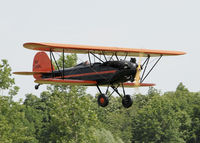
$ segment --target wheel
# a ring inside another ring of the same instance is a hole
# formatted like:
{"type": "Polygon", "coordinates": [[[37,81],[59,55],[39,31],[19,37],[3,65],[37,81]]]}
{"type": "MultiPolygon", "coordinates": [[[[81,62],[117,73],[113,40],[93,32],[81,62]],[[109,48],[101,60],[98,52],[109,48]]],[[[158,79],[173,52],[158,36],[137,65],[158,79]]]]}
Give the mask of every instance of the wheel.
{"type": "Polygon", "coordinates": [[[37,85],[35,85],[35,90],[38,90],[39,88],[39,84],[37,85]]]}
{"type": "Polygon", "coordinates": [[[126,108],[127,108],[131,107],[133,103],[132,99],[130,95],[125,95],[122,100],[122,105],[126,108]]]}
{"type": "Polygon", "coordinates": [[[109,101],[107,96],[104,95],[106,94],[100,94],[98,97],[97,101],[99,106],[104,107],[106,107],[108,105],[109,101]]]}

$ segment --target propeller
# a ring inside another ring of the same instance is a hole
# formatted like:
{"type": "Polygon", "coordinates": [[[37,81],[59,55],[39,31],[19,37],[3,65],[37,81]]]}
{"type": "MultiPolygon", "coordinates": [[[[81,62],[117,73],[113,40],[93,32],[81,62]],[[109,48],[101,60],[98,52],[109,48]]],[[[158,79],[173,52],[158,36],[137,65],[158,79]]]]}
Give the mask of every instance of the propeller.
{"type": "Polygon", "coordinates": [[[136,70],[135,83],[136,86],[139,86],[140,84],[140,78],[141,68],[142,70],[141,66],[142,58],[143,54],[141,53],[139,53],[139,57],[138,66],[136,70]]]}

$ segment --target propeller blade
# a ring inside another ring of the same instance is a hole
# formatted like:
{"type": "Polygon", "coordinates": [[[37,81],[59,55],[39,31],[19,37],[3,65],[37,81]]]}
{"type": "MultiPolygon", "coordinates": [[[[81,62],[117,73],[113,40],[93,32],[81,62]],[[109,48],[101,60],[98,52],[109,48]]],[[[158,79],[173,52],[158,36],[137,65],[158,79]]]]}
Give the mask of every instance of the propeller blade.
{"type": "Polygon", "coordinates": [[[141,52],[139,55],[139,58],[137,70],[135,78],[135,85],[138,86],[140,85],[140,78],[141,66],[142,58],[143,54],[141,52]]]}

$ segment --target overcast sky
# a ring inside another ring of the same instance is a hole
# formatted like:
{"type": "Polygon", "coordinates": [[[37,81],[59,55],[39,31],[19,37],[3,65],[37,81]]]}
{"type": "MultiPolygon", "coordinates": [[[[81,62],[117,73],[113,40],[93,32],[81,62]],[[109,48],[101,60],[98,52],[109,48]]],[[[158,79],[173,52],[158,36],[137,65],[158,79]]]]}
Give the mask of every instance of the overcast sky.
{"type": "MultiPolygon", "coordinates": [[[[147,81],[152,82],[156,84],[156,88],[162,91],[172,91],[176,89],[177,85],[181,82],[191,91],[200,91],[199,79],[200,68],[198,63],[200,59],[200,0],[168,0],[166,1],[156,0],[83,0],[19,0],[15,1],[7,0],[0,0],[0,59],[7,59],[13,71],[32,71],[32,61],[36,51],[28,50],[22,47],[23,43],[28,42],[50,42],[59,43],[80,44],[104,46],[113,46],[133,48],[159,49],[166,50],[177,50],[187,52],[187,55],[174,57],[164,57],[155,69],[150,75],[147,81]]],[[[32,92],[37,95],[41,92],[45,90],[45,86],[41,87],[38,91],[34,90],[34,81],[32,77],[14,75],[17,85],[20,86],[20,92],[17,98],[23,98],[25,93],[32,92]]],[[[92,92],[98,92],[95,88],[92,92]]]]}

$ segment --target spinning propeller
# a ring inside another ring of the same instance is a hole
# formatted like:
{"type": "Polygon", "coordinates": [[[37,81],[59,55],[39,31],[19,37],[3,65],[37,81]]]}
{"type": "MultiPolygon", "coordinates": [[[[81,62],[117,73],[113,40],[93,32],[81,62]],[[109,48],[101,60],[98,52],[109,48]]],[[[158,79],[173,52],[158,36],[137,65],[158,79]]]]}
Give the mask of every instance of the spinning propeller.
{"type": "Polygon", "coordinates": [[[143,54],[141,53],[140,52],[139,57],[138,66],[136,70],[138,70],[136,72],[135,81],[135,85],[138,86],[140,85],[140,75],[142,67],[141,68],[141,63],[143,54]]]}

